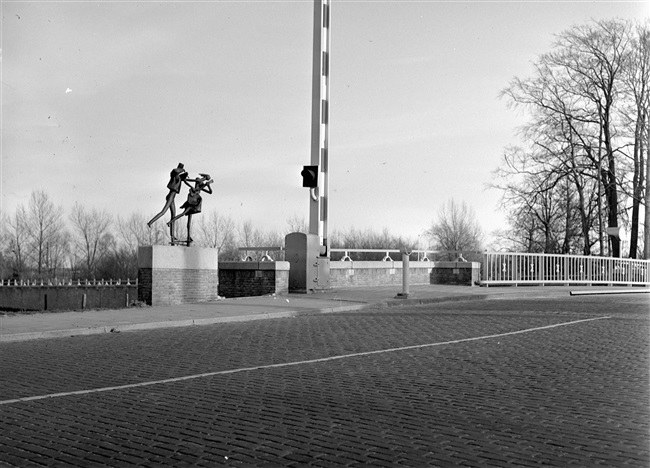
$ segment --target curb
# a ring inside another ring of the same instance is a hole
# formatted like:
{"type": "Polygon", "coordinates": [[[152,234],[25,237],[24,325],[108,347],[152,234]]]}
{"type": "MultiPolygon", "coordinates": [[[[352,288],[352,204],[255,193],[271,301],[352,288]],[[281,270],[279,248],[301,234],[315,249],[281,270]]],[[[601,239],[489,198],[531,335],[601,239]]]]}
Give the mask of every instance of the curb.
{"type": "Polygon", "coordinates": [[[528,292],[516,293],[498,293],[446,296],[431,298],[419,298],[415,297],[403,299],[399,298],[392,299],[372,304],[380,305],[388,307],[398,307],[402,305],[422,305],[446,302],[467,302],[485,300],[510,300],[533,299],[541,299],[568,295],[569,293],[565,291],[548,291],[545,293],[532,294],[528,292]]]}
{"type": "MultiPolygon", "coordinates": [[[[445,296],[430,298],[419,298],[415,297],[402,299],[395,298],[377,302],[365,303],[356,302],[352,304],[302,310],[294,310],[257,314],[197,319],[173,320],[161,322],[150,322],[119,325],[44,331],[38,332],[18,333],[6,335],[0,335],[0,343],[26,341],[39,339],[62,338],[88,335],[171,328],[241,322],[280,318],[286,318],[324,314],[356,311],[372,307],[378,307],[393,308],[403,306],[423,305],[447,302],[461,302],[497,299],[547,298],[558,294],[554,291],[552,294],[534,295],[524,293],[518,294],[499,293],[445,296]]],[[[347,302],[343,300],[339,302],[347,302]]]]}
{"type": "Polygon", "coordinates": [[[269,319],[284,318],[360,310],[373,304],[357,304],[353,305],[330,307],[298,311],[287,311],[257,314],[197,319],[175,320],[160,322],[153,322],[83,328],[44,331],[38,332],[17,333],[6,335],[0,335],[0,343],[26,341],[40,339],[72,337],[76,336],[148,330],[168,328],[209,325],[221,323],[227,323],[244,322],[269,319]]]}
{"type": "Polygon", "coordinates": [[[645,294],[650,293],[650,289],[640,290],[629,290],[621,289],[619,290],[605,290],[583,291],[570,291],[571,296],[596,295],[603,295],[626,294],[645,294]]]}

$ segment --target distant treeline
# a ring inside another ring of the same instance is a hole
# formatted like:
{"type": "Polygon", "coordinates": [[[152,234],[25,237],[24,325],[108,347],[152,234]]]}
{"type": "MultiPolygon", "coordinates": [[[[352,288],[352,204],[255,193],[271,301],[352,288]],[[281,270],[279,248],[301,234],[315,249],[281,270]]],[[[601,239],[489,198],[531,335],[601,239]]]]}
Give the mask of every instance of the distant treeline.
{"type": "MultiPolygon", "coordinates": [[[[166,225],[168,215],[148,228],[148,218],[141,213],[115,217],[105,210],[86,207],[77,202],[67,214],[62,206],[56,206],[45,191],[33,191],[27,206],[19,206],[14,212],[3,217],[0,232],[0,279],[86,279],[137,278],[137,246],[142,245],[170,245],[169,230],[166,225]]],[[[208,210],[193,217],[192,231],[193,245],[219,249],[219,260],[230,261],[241,260],[244,254],[239,251],[239,247],[279,247],[284,245],[285,235],[291,232],[307,232],[307,225],[304,219],[294,215],[286,220],[286,228],[281,231],[262,230],[249,220],[240,221],[214,210],[208,210]]],[[[403,245],[415,246],[418,240],[394,235],[387,230],[357,230],[353,228],[345,231],[337,230],[330,235],[332,248],[373,249],[398,249],[403,245]]],[[[176,237],[186,239],[185,223],[180,219],[176,224],[176,237]]],[[[358,254],[356,259],[374,259],[374,254],[358,254]]],[[[258,260],[265,252],[248,252],[258,260]]],[[[270,253],[281,259],[282,252],[270,253]]],[[[424,239],[419,243],[424,246],[424,239]]]]}

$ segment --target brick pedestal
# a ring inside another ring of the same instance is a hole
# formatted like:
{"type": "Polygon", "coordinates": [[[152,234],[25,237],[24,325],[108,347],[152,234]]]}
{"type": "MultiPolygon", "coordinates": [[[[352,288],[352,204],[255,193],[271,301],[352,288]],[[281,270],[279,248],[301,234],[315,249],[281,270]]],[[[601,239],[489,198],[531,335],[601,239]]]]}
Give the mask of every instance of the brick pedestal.
{"type": "Polygon", "coordinates": [[[215,249],[192,247],[154,245],[138,247],[138,300],[151,305],[169,305],[187,303],[205,302],[218,299],[218,251],[215,249]]]}
{"type": "Polygon", "coordinates": [[[480,268],[481,264],[477,262],[435,262],[430,277],[430,284],[448,284],[473,286],[479,282],[480,278],[480,268]]]}
{"type": "Polygon", "coordinates": [[[282,294],[288,292],[289,272],[289,262],[283,261],[273,262],[220,262],[219,267],[219,287],[220,295],[228,298],[236,297],[259,296],[273,294],[282,294]]]}

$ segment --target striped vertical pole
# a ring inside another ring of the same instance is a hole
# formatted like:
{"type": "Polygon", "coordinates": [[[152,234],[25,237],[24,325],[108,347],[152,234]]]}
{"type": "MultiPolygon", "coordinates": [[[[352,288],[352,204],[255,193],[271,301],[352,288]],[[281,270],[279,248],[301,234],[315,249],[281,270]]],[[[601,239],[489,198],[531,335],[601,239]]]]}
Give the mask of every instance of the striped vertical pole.
{"type": "Polygon", "coordinates": [[[318,187],[314,197],[310,192],[310,212],[309,233],[318,235],[326,255],[329,256],[328,217],[329,177],[329,158],[328,151],[329,129],[329,57],[330,37],[329,33],[330,15],[330,9],[329,0],[314,0],[314,31],[313,54],[311,151],[311,165],[319,166],[318,187]]]}

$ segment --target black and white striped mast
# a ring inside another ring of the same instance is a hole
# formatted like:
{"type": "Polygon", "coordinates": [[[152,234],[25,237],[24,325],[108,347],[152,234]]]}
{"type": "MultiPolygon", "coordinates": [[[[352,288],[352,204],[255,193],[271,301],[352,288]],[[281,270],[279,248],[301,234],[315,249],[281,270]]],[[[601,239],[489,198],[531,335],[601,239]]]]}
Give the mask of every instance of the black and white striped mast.
{"type": "Polygon", "coordinates": [[[330,9],[329,0],[314,0],[314,31],[313,54],[312,95],[311,159],[311,166],[318,166],[318,186],[310,190],[310,210],[309,233],[318,235],[321,243],[321,255],[329,257],[330,249],[330,241],[328,235],[329,162],[328,146],[329,134],[329,60],[330,38],[329,30],[330,20],[330,9]]]}

